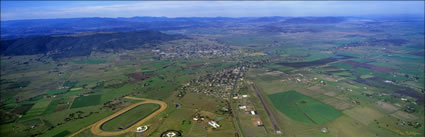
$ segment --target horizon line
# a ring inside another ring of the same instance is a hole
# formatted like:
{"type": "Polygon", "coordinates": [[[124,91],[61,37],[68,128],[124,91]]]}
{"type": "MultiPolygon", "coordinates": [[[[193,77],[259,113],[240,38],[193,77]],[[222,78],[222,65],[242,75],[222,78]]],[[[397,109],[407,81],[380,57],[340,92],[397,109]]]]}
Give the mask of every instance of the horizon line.
{"type": "Polygon", "coordinates": [[[237,17],[225,16],[181,16],[177,17],[161,16],[144,16],[118,17],[104,17],[96,16],[78,17],[74,17],[66,18],[68,17],[50,18],[42,18],[22,19],[9,19],[11,20],[5,19],[0,19],[1,22],[8,21],[16,21],[35,20],[46,20],[65,19],[72,19],[97,18],[110,19],[129,18],[137,18],[137,17],[141,18],[145,17],[158,18],[167,18],[171,19],[184,18],[236,18],[255,18],[274,17],[288,17],[292,18],[303,17],[417,17],[417,18],[421,17],[425,19],[425,15],[423,14],[399,14],[391,15],[385,14],[381,15],[375,14],[377,15],[357,15],[337,16],[241,16],[237,17]]]}

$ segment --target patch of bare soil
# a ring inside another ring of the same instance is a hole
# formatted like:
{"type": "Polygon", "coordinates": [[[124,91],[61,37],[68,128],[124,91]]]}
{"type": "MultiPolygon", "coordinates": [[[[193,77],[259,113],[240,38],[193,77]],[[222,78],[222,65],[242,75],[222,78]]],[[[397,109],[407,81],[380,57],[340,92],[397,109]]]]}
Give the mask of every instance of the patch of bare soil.
{"type": "Polygon", "coordinates": [[[397,107],[391,104],[383,102],[384,101],[377,101],[376,103],[378,107],[382,108],[384,111],[391,113],[395,112],[400,109],[398,108],[400,107],[397,107]]]}

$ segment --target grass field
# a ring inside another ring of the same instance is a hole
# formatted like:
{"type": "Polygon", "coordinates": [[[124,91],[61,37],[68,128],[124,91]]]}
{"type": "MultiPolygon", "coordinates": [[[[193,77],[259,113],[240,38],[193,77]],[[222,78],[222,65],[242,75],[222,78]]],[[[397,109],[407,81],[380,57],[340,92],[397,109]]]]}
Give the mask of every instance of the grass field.
{"type": "Polygon", "coordinates": [[[101,95],[91,95],[87,96],[82,96],[75,98],[74,102],[72,104],[71,109],[73,108],[77,108],[89,106],[98,105],[100,103],[101,95]]]}
{"type": "Polygon", "coordinates": [[[270,64],[266,65],[266,67],[272,70],[277,70],[283,72],[288,72],[292,70],[293,70],[293,68],[285,66],[274,64],[270,64]]]}
{"type": "Polygon", "coordinates": [[[369,77],[373,76],[371,77],[375,76],[386,79],[399,81],[402,80],[408,80],[404,77],[395,77],[389,73],[380,73],[372,71],[371,69],[359,67],[357,68],[355,68],[351,65],[340,62],[335,63],[329,64],[336,67],[342,68],[346,70],[354,71],[360,73],[361,75],[369,75],[364,77],[363,78],[367,77],[371,78],[369,77]],[[372,76],[368,76],[370,75],[371,75],[372,76]]]}
{"type": "Polygon", "coordinates": [[[160,108],[158,104],[142,104],[124,113],[118,117],[115,118],[105,123],[101,128],[106,131],[115,131],[128,128],[129,127],[133,124],[149,115],[153,112],[160,108]]]}
{"type": "Polygon", "coordinates": [[[68,92],[63,96],[70,97],[68,96],[73,96],[78,94],[82,91],[80,90],[74,90],[70,89],[72,90],[68,92]]]}
{"type": "Polygon", "coordinates": [[[292,119],[298,121],[307,123],[324,124],[330,121],[335,119],[341,115],[341,112],[330,106],[322,103],[309,97],[299,93],[295,91],[285,91],[287,92],[282,92],[268,95],[272,102],[277,109],[292,119]]]}
{"type": "Polygon", "coordinates": [[[43,100],[39,100],[35,105],[33,105],[31,109],[27,112],[26,113],[22,118],[22,119],[26,120],[24,119],[29,119],[33,117],[41,115],[48,107],[48,106],[51,101],[52,100],[44,99],[43,100]]]}
{"type": "Polygon", "coordinates": [[[311,55],[307,57],[305,61],[311,61],[323,59],[328,58],[334,56],[333,54],[311,54],[311,55]]]}
{"type": "Polygon", "coordinates": [[[278,39],[274,37],[265,37],[264,35],[258,34],[252,34],[248,35],[230,35],[226,37],[219,38],[218,40],[221,42],[230,44],[240,46],[244,46],[259,45],[263,44],[263,45],[272,43],[273,41],[274,40],[279,41],[282,39],[278,39]]]}
{"type": "Polygon", "coordinates": [[[48,95],[50,95],[50,96],[64,93],[68,90],[66,89],[56,89],[54,90],[50,90],[48,91],[48,95]]]}
{"type": "Polygon", "coordinates": [[[72,133],[66,130],[64,131],[59,133],[52,137],[63,137],[68,135],[72,133]]]}
{"type": "Polygon", "coordinates": [[[106,60],[82,60],[78,61],[75,61],[74,64],[103,64],[107,62],[106,60]]]}
{"type": "Polygon", "coordinates": [[[54,100],[52,101],[51,101],[43,113],[44,114],[49,114],[55,112],[56,108],[60,101],[61,100],[54,100]]]}

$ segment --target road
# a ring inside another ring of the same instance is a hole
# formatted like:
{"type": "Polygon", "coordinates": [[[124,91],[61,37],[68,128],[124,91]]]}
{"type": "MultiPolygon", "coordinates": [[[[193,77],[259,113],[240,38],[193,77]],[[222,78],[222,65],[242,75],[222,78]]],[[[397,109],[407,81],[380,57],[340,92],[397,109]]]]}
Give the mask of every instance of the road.
{"type": "Polygon", "coordinates": [[[235,128],[238,132],[238,136],[243,136],[243,134],[241,130],[240,129],[239,125],[237,121],[239,121],[239,118],[234,110],[232,103],[232,96],[233,96],[237,85],[237,81],[240,77],[240,76],[242,69],[242,65],[239,69],[239,70],[236,80],[235,79],[234,83],[231,93],[229,97],[229,102],[230,106],[233,116],[233,123],[235,126],[235,128]]]}
{"type": "Polygon", "coordinates": [[[275,131],[275,133],[280,134],[281,134],[281,131],[274,116],[273,115],[270,111],[267,105],[266,105],[263,97],[254,84],[252,84],[252,86],[254,89],[262,104],[263,105],[266,112],[270,120],[271,121],[275,131]]]}
{"type": "Polygon", "coordinates": [[[128,97],[128,96],[124,98],[136,100],[140,100],[141,102],[136,103],[129,106],[95,123],[83,129],[82,129],[75,133],[69,136],[71,137],[76,135],[89,128],[91,128],[92,135],[93,134],[99,136],[116,136],[132,131],[136,131],[136,128],[140,126],[147,121],[153,118],[157,115],[162,112],[167,108],[167,104],[165,102],[156,100],[147,99],[132,97],[128,97]],[[134,124],[130,127],[126,129],[118,131],[105,131],[101,129],[101,126],[105,123],[114,118],[140,105],[145,104],[159,104],[160,108],[148,116],[134,124]]]}

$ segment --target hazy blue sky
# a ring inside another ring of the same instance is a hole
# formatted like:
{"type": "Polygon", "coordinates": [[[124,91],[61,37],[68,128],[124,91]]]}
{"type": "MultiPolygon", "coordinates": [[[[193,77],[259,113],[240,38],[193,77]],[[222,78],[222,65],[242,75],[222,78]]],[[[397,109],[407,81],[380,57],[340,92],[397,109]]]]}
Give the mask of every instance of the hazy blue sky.
{"type": "Polygon", "coordinates": [[[43,2],[39,1],[28,2],[10,1],[1,1],[1,20],[53,18],[91,17],[122,17],[145,16],[187,17],[214,17],[218,16],[229,17],[239,17],[244,16],[248,17],[257,16],[355,16],[378,15],[407,15],[409,14],[424,15],[424,1],[367,1],[358,2],[354,1],[340,2],[342,1],[321,1],[317,2],[305,1],[268,1],[264,2],[256,1],[241,2],[223,1],[208,1],[204,2],[196,1],[149,1],[145,2],[137,1],[127,1],[123,2],[113,1],[106,2],[100,1],[92,1],[88,2],[80,1],[47,1],[43,2]]]}

